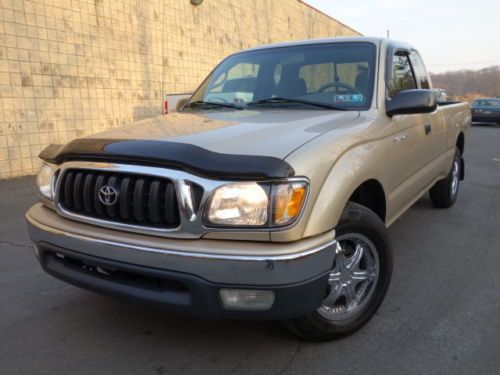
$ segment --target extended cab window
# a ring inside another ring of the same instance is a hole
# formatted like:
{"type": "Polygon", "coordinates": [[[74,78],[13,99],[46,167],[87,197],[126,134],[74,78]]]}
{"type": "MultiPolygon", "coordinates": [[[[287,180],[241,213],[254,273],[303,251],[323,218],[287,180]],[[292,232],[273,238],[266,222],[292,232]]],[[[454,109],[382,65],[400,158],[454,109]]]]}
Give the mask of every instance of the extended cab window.
{"type": "Polygon", "coordinates": [[[224,104],[230,109],[236,105],[241,108],[252,107],[266,108],[281,107],[307,109],[328,109],[328,106],[343,109],[364,110],[370,107],[373,96],[376,48],[373,44],[364,42],[346,42],[344,43],[330,43],[271,48],[239,53],[228,57],[212,72],[194,94],[189,103],[198,103],[186,108],[193,110],[205,109],[199,103],[210,103],[214,109],[214,103],[224,104]],[[323,104],[323,107],[311,105],[311,103],[323,104]]]}
{"type": "Polygon", "coordinates": [[[410,55],[410,59],[418,82],[419,82],[420,86],[420,88],[425,89],[430,89],[430,84],[427,72],[424,64],[419,54],[414,50],[413,50],[410,55]]]}
{"type": "Polygon", "coordinates": [[[389,98],[394,96],[401,91],[406,90],[413,89],[417,88],[416,82],[410,62],[409,58],[406,52],[398,52],[393,55],[392,64],[392,73],[390,81],[389,94],[389,98]]]}

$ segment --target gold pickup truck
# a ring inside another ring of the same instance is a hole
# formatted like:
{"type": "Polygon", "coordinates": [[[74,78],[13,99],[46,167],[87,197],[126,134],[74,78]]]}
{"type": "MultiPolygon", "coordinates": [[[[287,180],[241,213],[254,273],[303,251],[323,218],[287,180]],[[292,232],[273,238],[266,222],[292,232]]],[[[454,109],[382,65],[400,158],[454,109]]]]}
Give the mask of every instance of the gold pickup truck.
{"type": "Polygon", "coordinates": [[[66,282],[93,291],[161,305],[169,311],[205,318],[282,320],[293,331],[307,340],[328,340],[350,334],[364,325],[374,314],[384,298],[391,279],[393,251],[387,228],[427,191],[435,207],[444,208],[454,205],[464,173],[464,146],[471,119],[468,103],[438,103],[419,52],[407,44],[385,39],[359,37],[311,40],[265,46],[236,53],[223,60],[208,76],[189,99],[180,103],[179,112],[142,121],[62,145],[49,145],[40,155],[44,163],[37,178],[40,201],[27,212],[27,221],[36,256],[46,272],[66,282]]]}

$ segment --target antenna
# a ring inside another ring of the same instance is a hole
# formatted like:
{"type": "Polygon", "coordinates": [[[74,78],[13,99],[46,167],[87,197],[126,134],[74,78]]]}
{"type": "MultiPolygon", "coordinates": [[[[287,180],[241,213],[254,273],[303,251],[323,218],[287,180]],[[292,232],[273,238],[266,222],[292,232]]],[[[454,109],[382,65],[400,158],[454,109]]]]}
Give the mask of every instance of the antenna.
{"type": "Polygon", "coordinates": [[[390,39],[390,31],[388,28],[387,33],[387,39],[390,39]]]}

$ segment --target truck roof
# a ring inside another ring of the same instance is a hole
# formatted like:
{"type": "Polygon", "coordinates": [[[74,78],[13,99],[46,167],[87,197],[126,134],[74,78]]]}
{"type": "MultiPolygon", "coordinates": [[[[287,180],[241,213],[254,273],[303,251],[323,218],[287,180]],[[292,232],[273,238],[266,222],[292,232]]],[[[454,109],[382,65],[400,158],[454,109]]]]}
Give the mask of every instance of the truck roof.
{"type": "Polygon", "coordinates": [[[377,37],[354,36],[352,37],[335,37],[321,38],[300,40],[287,42],[283,42],[263,45],[250,48],[246,49],[236,52],[237,53],[267,49],[292,46],[309,45],[328,43],[362,42],[366,42],[371,43],[378,45],[382,42],[386,43],[388,46],[409,49],[413,48],[408,44],[403,42],[385,38],[377,37]]]}
{"type": "Polygon", "coordinates": [[[258,46],[242,50],[242,52],[272,48],[292,46],[317,44],[328,43],[351,42],[368,42],[372,43],[377,44],[385,38],[375,37],[353,36],[355,37],[335,37],[321,38],[300,40],[287,42],[282,42],[263,45],[258,46]]]}

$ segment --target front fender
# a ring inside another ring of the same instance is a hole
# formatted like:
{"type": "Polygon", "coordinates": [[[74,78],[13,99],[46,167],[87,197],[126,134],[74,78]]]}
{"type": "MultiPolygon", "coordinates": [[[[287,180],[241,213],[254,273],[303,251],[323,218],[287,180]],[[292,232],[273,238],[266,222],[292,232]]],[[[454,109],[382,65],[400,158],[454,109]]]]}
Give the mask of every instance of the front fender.
{"type": "Polygon", "coordinates": [[[315,141],[303,146],[300,153],[292,154],[288,159],[295,169],[298,175],[308,176],[311,184],[309,198],[298,227],[291,231],[271,232],[271,241],[291,241],[296,240],[295,235],[302,237],[314,236],[334,229],[337,225],[343,210],[352,194],[360,185],[369,180],[375,180],[379,182],[385,192],[387,177],[389,156],[385,137],[367,141],[358,132],[358,136],[349,135],[343,141],[338,139],[334,141],[329,137],[321,137],[315,141]]]}
{"type": "Polygon", "coordinates": [[[354,147],[341,156],[339,160],[335,163],[327,175],[312,205],[310,215],[305,228],[304,233],[304,237],[315,235],[329,230],[337,226],[343,211],[349,199],[353,194],[357,188],[367,181],[374,180],[380,183],[385,195],[385,175],[387,166],[383,159],[377,155],[383,150],[377,150],[377,144],[373,143],[354,147]]]}

